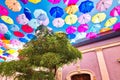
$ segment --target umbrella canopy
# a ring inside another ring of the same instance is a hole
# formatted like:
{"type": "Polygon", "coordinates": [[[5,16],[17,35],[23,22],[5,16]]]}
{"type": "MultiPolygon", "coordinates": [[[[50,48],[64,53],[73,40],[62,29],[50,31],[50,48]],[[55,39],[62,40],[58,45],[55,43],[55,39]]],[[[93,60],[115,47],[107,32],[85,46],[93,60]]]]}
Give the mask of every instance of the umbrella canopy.
{"type": "Polygon", "coordinates": [[[94,7],[94,3],[91,1],[87,0],[87,1],[82,2],[79,7],[79,11],[83,13],[86,13],[91,12],[94,7]]]}
{"type": "Polygon", "coordinates": [[[108,27],[107,28],[103,28],[100,30],[100,34],[101,33],[107,32],[111,30],[112,29],[108,27]]]}
{"type": "Polygon", "coordinates": [[[76,23],[78,19],[76,15],[71,14],[67,16],[66,16],[65,20],[66,24],[67,24],[71,25],[76,23]]]}
{"type": "Polygon", "coordinates": [[[12,39],[11,38],[11,34],[12,33],[8,32],[4,34],[4,37],[8,40],[12,39]]]}
{"type": "Polygon", "coordinates": [[[77,36],[75,34],[67,34],[68,39],[73,39],[77,36]]]}
{"type": "Polygon", "coordinates": [[[21,29],[25,32],[28,33],[32,33],[33,32],[33,28],[28,25],[23,25],[21,29]]]}
{"type": "Polygon", "coordinates": [[[96,36],[98,35],[94,32],[90,32],[86,34],[86,38],[91,39],[98,37],[96,36]]]}
{"type": "Polygon", "coordinates": [[[40,0],[29,0],[29,2],[36,4],[42,1],[40,0]]]}
{"type": "Polygon", "coordinates": [[[49,18],[45,19],[47,20],[41,22],[40,25],[48,26],[47,25],[49,24],[49,18]]]}
{"type": "Polygon", "coordinates": [[[20,0],[22,3],[27,4],[28,2],[28,0],[20,0]]]}
{"type": "Polygon", "coordinates": [[[116,23],[113,27],[114,32],[115,31],[119,31],[120,29],[120,22],[116,23]]]}
{"type": "Polygon", "coordinates": [[[73,14],[77,12],[78,10],[78,6],[76,5],[71,5],[65,8],[66,13],[71,14],[73,14]]]}
{"type": "Polygon", "coordinates": [[[77,28],[74,26],[70,26],[66,28],[66,32],[69,34],[71,34],[75,32],[76,32],[77,28]]]}
{"type": "Polygon", "coordinates": [[[23,25],[27,24],[29,20],[27,18],[25,15],[26,14],[21,14],[17,16],[16,20],[19,24],[23,25]]]}
{"type": "Polygon", "coordinates": [[[5,3],[7,7],[13,11],[17,12],[20,11],[22,7],[21,7],[20,3],[16,0],[6,0],[5,3]]]}
{"type": "Polygon", "coordinates": [[[29,41],[25,38],[19,38],[20,41],[26,43],[29,41]]]}
{"type": "Polygon", "coordinates": [[[91,16],[88,14],[83,14],[78,18],[78,22],[81,24],[84,24],[89,22],[91,20],[91,16]]]}
{"type": "Polygon", "coordinates": [[[10,39],[10,44],[14,45],[12,46],[18,45],[16,46],[20,45],[20,41],[16,39],[12,39],[11,41],[10,39]]]}
{"type": "Polygon", "coordinates": [[[40,25],[37,20],[38,19],[31,19],[28,23],[28,25],[35,29],[40,25]]]}
{"type": "Polygon", "coordinates": [[[105,13],[99,13],[95,14],[92,18],[92,22],[95,23],[99,23],[103,21],[104,19],[105,21],[106,15],[105,13]]]}
{"type": "Polygon", "coordinates": [[[63,9],[57,6],[56,7],[52,7],[50,10],[50,15],[56,18],[57,18],[61,17],[64,13],[63,9]]]}
{"type": "Polygon", "coordinates": [[[54,4],[58,4],[61,0],[47,0],[51,3],[54,4]]]}
{"type": "Polygon", "coordinates": [[[98,11],[104,11],[108,9],[112,4],[113,0],[101,0],[97,3],[96,8],[98,11]]]}
{"type": "Polygon", "coordinates": [[[8,16],[9,13],[7,9],[1,5],[0,6],[0,16],[4,15],[7,16],[8,16]]]}
{"type": "Polygon", "coordinates": [[[6,25],[2,23],[0,23],[0,33],[3,34],[7,33],[8,31],[8,29],[6,25]]]}
{"type": "Polygon", "coordinates": [[[5,22],[9,24],[14,24],[13,20],[11,20],[13,19],[8,16],[1,16],[1,19],[5,22]]]}
{"type": "Polygon", "coordinates": [[[116,23],[118,19],[115,17],[111,17],[113,18],[110,18],[106,21],[104,25],[105,27],[109,27],[116,23]]]}
{"type": "Polygon", "coordinates": [[[27,18],[27,19],[31,20],[32,19],[32,15],[31,11],[27,8],[24,8],[24,13],[27,18]]]}
{"type": "Polygon", "coordinates": [[[19,31],[21,29],[17,26],[19,25],[13,24],[10,26],[12,31],[19,31]]]}
{"type": "Polygon", "coordinates": [[[64,20],[61,18],[55,18],[52,22],[55,27],[59,28],[63,26],[64,24],[64,20]]]}
{"type": "Polygon", "coordinates": [[[13,34],[17,37],[24,37],[24,34],[22,32],[18,31],[14,31],[13,34]]]}
{"type": "Polygon", "coordinates": [[[65,4],[69,6],[70,5],[74,5],[80,0],[63,0],[65,4]]]}
{"type": "Polygon", "coordinates": [[[115,7],[110,11],[110,16],[115,17],[115,16],[119,16],[120,14],[120,5],[115,7]]]}
{"type": "Polygon", "coordinates": [[[78,32],[86,32],[88,29],[88,25],[86,24],[81,24],[77,29],[78,32]]]}

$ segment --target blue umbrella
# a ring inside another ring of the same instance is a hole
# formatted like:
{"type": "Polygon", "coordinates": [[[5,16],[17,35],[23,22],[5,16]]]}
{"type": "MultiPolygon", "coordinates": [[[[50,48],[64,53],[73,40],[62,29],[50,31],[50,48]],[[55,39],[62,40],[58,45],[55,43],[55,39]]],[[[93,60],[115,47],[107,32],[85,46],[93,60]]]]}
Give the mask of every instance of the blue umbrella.
{"type": "Polygon", "coordinates": [[[4,34],[4,37],[8,40],[10,40],[11,36],[11,34],[12,33],[8,32],[4,34]]]}
{"type": "Polygon", "coordinates": [[[27,37],[30,39],[35,39],[37,37],[33,34],[27,34],[27,37]]]}
{"type": "Polygon", "coordinates": [[[67,34],[67,38],[69,39],[73,39],[77,36],[76,35],[72,33],[73,34],[67,34]]]}
{"type": "Polygon", "coordinates": [[[50,15],[56,18],[61,17],[64,13],[63,9],[57,6],[56,7],[52,7],[50,10],[50,15]]]}
{"type": "Polygon", "coordinates": [[[9,56],[11,54],[7,53],[4,53],[3,56],[9,56]]]}
{"type": "Polygon", "coordinates": [[[91,1],[87,0],[87,1],[82,2],[79,7],[79,11],[83,13],[86,13],[91,12],[91,11],[94,7],[94,3],[91,1]]]}
{"type": "Polygon", "coordinates": [[[29,41],[25,38],[19,38],[20,41],[26,43],[29,41]]]}
{"type": "Polygon", "coordinates": [[[32,19],[32,15],[30,10],[28,8],[24,8],[24,13],[26,17],[30,20],[32,19]]]}

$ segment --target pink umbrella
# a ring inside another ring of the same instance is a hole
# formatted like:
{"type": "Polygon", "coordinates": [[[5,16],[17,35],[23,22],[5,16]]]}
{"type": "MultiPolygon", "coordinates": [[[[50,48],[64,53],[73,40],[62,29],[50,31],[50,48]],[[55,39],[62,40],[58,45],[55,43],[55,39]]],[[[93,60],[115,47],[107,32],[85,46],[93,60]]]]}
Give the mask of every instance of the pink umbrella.
{"type": "Polygon", "coordinates": [[[4,44],[0,39],[0,47],[4,46],[4,44]]]}
{"type": "Polygon", "coordinates": [[[53,4],[57,4],[62,0],[47,0],[53,4]]]}
{"type": "Polygon", "coordinates": [[[77,31],[75,30],[78,29],[74,26],[68,26],[70,27],[66,28],[66,32],[69,34],[71,34],[77,31]]]}
{"type": "Polygon", "coordinates": [[[78,18],[78,22],[81,24],[83,24],[87,23],[91,20],[91,16],[88,14],[84,14],[82,15],[78,18]]]}
{"type": "Polygon", "coordinates": [[[0,23],[0,33],[4,34],[8,32],[8,29],[6,25],[2,23],[0,23]]]}
{"type": "Polygon", "coordinates": [[[80,0],[63,0],[66,5],[74,5],[80,0]]]}
{"type": "Polygon", "coordinates": [[[84,32],[88,30],[88,25],[86,24],[81,24],[77,29],[78,32],[84,32]]]}
{"type": "Polygon", "coordinates": [[[19,24],[23,25],[27,24],[29,20],[27,18],[25,15],[26,14],[21,14],[17,16],[16,20],[19,24]]]}
{"type": "Polygon", "coordinates": [[[119,31],[120,29],[120,22],[116,23],[113,27],[114,32],[115,31],[119,31]]]}
{"type": "Polygon", "coordinates": [[[52,23],[53,23],[54,26],[58,28],[62,27],[64,24],[64,20],[61,18],[55,18],[52,23]]]}
{"type": "Polygon", "coordinates": [[[1,5],[0,6],[0,16],[4,16],[2,15],[8,16],[9,13],[7,9],[1,5]]]}
{"type": "Polygon", "coordinates": [[[96,8],[98,11],[104,11],[108,9],[112,4],[113,0],[101,0],[97,3],[96,8]]]}
{"type": "Polygon", "coordinates": [[[89,32],[88,34],[87,32],[86,38],[91,39],[98,37],[96,36],[98,35],[94,32],[89,32]]]}
{"type": "Polygon", "coordinates": [[[115,7],[110,11],[110,16],[115,17],[115,16],[119,16],[120,14],[120,5],[115,7]]]}
{"type": "Polygon", "coordinates": [[[15,45],[18,46],[20,45],[20,41],[16,39],[12,39],[11,41],[10,39],[10,45],[11,43],[14,47],[15,45]]]}

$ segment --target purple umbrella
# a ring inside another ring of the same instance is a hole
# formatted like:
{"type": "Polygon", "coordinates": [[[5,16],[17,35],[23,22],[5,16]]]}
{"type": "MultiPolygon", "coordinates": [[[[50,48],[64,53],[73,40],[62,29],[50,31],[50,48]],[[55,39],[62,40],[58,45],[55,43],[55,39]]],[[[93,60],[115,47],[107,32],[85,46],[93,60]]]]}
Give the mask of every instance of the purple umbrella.
{"type": "Polygon", "coordinates": [[[4,34],[8,32],[8,29],[6,25],[2,23],[0,23],[0,33],[4,34]]]}
{"type": "Polygon", "coordinates": [[[47,0],[53,4],[57,4],[62,0],[47,0]]]}
{"type": "Polygon", "coordinates": [[[83,24],[87,23],[91,20],[91,16],[88,14],[84,14],[82,15],[78,18],[78,22],[81,24],[83,24]]]}
{"type": "Polygon", "coordinates": [[[114,32],[115,31],[119,31],[120,29],[120,22],[116,23],[113,27],[114,32]]]}
{"type": "Polygon", "coordinates": [[[71,34],[77,31],[75,30],[78,29],[74,26],[68,26],[70,27],[66,28],[66,32],[69,34],[71,34]]]}
{"type": "Polygon", "coordinates": [[[86,32],[88,29],[88,25],[86,24],[81,24],[77,29],[78,32],[86,32]]]}
{"type": "Polygon", "coordinates": [[[80,0],[63,0],[65,4],[69,6],[70,5],[74,5],[80,0]]]}
{"type": "Polygon", "coordinates": [[[27,18],[25,15],[26,14],[21,14],[17,16],[16,20],[19,24],[23,25],[27,24],[29,20],[27,18]]]}
{"type": "Polygon", "coordinates": [[[28,2],[28,0],[21,0],[22,3],[27,4],[28,2]]]}
{"type": "Polygon", "coordinates": [[[96,36],[98,35],[94,32],[89,32],[88,34],[87,32],[86,38],[91,39],[98,37],[96,36]]]}

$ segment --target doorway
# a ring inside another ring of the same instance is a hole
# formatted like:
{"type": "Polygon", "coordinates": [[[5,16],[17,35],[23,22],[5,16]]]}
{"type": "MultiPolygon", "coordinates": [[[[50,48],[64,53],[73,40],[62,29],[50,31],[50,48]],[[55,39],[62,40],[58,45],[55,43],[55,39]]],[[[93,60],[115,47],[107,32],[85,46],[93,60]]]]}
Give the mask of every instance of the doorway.
{"type": "Polygon", "coordinates": [[[91,80],[90,75],[88,74],[76,74],[72,76],[71,75],[71,80],[91,80]]]}

